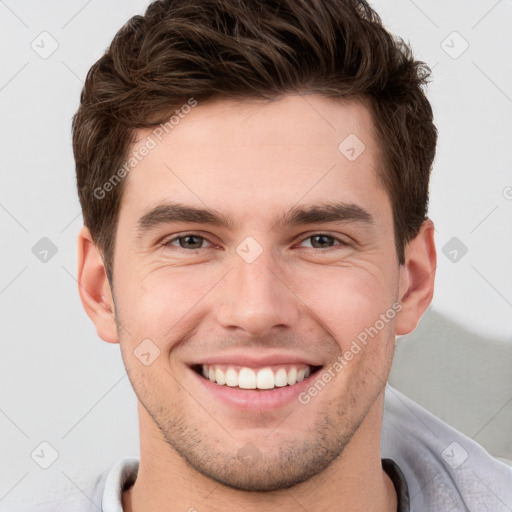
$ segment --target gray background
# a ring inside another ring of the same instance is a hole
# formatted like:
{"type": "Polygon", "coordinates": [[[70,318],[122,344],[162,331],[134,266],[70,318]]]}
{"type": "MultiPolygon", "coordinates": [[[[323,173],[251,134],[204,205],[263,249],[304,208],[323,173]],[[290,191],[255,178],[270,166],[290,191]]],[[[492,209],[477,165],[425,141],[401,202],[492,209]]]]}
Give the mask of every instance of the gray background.
{"type": "MultiPolygon", "coordinates": [[[[38,483],[52,481],[79,492],[84,481],[124,456],[138,456],[136,401],[122,363],[118,346],[100,341],[79,300],[76,279],[76,235],[82,223],[76,192],[70,134],[70,120],[77,108],[82,82],[90,66],[99,58],[119,27],[132,15],[143,12],[147,1],[95,0],[42,1],[0,0],[0,216],[1,222],[0,315],[0,510],[12,510],[11,504],[38,483]],[[40,467],[52,462],[53,449],[58,456],[47,470],[40,467]]],[[[432,177],[430,214],[436,224],[438,255],[436,291],[432,305],[415,334],[399,339],[391,383],[503,459],[512,459],[511,419],[512,415],[512,139],[511,0],[450,1],[390,0],[372,3],[389,29],[411,43],[417,59],[426,61],[433,69],[433,80],[428,89],[439,131],[439,147],[432,177]]]]}

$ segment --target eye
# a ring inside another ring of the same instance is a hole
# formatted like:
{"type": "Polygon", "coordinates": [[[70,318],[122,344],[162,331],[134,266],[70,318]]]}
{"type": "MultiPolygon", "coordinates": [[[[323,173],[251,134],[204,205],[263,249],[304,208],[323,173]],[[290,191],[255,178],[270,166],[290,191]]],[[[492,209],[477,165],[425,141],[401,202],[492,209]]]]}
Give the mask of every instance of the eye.
{"type": "Polygon", "coordinates": [[[203,237],[199,235],[192,233],[188,233],[183,235],[177,236],[162,243],[163,246],[166,247],[176,246],[176,242],[178,243],[178,247],[182,249],[196,250],[202,248],[203,242],[209,242],[203,237]]]}
{"type": "Polygon", "coordinates": [[[308,240],[311,240],[311,246],[316,249],[321,249],[330,248],[334,246],[335,242],[339,242],[339,245],[344,246],[349,246],[350,244],[346,241],[338,237],[333,236],[325,233],[316,233],[304,239],[302,243],[308,240]]]}
{"type": "MultiPolygon", "coordinates": [[[[210,244],[206,238],[195,233],[187,233],[182,235],[176,236],[162,243],[165,248],[174,247],[186,250],[198,250],[206,247],[203,246],[204,242],[210,244]]],[[[350,244],[342,238],[336,237],[326,233],[317,233],[307,237],[302,241],[301,245],[310,239],[311,243],[311,247],[315,249],[327,249],[336,247],[336,241],[338,246],[349,246],[350,244]]]]}

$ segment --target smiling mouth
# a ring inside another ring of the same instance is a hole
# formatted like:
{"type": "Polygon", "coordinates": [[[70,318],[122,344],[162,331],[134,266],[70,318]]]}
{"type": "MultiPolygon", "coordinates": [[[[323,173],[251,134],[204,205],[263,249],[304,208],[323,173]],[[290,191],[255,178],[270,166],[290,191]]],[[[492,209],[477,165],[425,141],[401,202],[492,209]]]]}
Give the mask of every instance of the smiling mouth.
{"type": "Polygon", "coordinates": [[[269,366],[265,366],[257,369],[240,366],[211,364],[213,365],[197,364],[190,367],[202,377],[220,386],[225,386],[238,389],[253,390],[269,390],[281,387],[293,386],[314,374],[320,370],[321,366],[314,366],[299,364],[278,365],[273,367],[269,366]]]}

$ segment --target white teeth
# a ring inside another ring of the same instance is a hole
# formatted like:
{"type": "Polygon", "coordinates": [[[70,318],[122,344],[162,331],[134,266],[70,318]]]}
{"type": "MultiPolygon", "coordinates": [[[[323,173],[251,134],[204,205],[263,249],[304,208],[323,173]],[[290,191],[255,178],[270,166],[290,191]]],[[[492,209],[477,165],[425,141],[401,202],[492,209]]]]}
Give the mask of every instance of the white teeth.
{"type": "Polygon", "coordinates": [[[276,372],[275,377],[275,386],[278,387],[283,387],[287,385],[288,384],[287,379],[287,373],[285,369],[281,368],[276,372]]]}
{"type": "Polygon", "coordinates": [[[242,389],[259,389],[264,390],[279,387],[291,386],[307,378],[311,373],[311,367],[297,366],[289,366],[288,371],[284,368],[278,368],[275,372],[271,367],[266,367],[256,370],[247,367],[243,367],[238,371],[232,367],[228,367],[225,371],[220,367],[216,365],[202,365],[202,375],[211,381],[215,382],[219,385],[226,385],[230,387],[238,387],[242,389]]]}
{"type": "Polygon", "coordinates": [[[220,369],[218,367],[215,371],[215,379],[218,384],[223,385],[226,383],[226,380],[224,372],[220,369]]]}
{"type": "Polygon", "coordinates": [[[226,384],[231,387],[235,387],[238,386],[238,374],[233,368],[229,368],[226,373],[226,384]]]}
{"type": "Polygon", "coordinates": [[[270,368],[265,368],[258,371],[257,376],[257,389],[271,389],[275,387],[275,379],[274,374],[270,368]]]}
{"type": "Polygon", "coordinates": [[[297,381],[297,369],[295,368],[291,368],[288,372],[287,377],[287,381],[288,385],[292,385],[296,383],[297,381]]]}
{"type": "Polygon", "coordinates": [[[248,368],[242,368],[239,373],[238,379],[239,381],[238,386],[243,389],[256,389],[256,377],[255,373],[252,369],[248,368]]]}

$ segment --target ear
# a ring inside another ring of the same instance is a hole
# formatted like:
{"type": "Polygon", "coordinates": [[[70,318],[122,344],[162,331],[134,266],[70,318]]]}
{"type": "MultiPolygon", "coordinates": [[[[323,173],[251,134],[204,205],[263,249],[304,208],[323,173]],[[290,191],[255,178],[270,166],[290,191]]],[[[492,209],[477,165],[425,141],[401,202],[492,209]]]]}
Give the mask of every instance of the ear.
{"type": "Polygon", "coordinates": [[[118,335],[115,317],[114,303],[101,253],[94,242],[88,228],[83,227],[78,236],[78,275],[79,293],[83,307],[95,326],[99,337],[105,341],[112,343],[118,343],[118,335]]]}
{"type": "Polygon", "coordinates": [[[431,219],[426,219],[422,224],[416,237],[408,243],[405,249],[405,262],[400,268],[399,298],[403,307],[398,314],[395,326],[395,334],[404,335],[414,331],[421,317],[432,301],[434,290],[434,283],[437,260],[434,238],[434,227],[431,219]]]}

